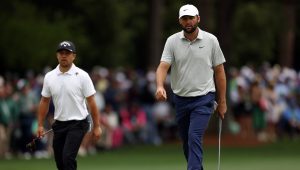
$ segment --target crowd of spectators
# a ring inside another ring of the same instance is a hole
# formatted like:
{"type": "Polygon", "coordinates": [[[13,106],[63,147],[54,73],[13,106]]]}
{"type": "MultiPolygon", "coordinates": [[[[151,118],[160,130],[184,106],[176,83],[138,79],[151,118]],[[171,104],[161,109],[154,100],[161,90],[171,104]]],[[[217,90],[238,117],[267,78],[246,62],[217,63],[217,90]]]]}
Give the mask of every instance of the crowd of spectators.
{"type": "Polygon", "coordinates": [[[228,84],[229,88],[229,100],[232,116],[229,122],[229,128],[233,132],[245,138],[255,138],[262,142],[275,141],[285,137],[294,138],[300,135],[300,73],[293,69],[285,67],[281,67],[278,65],[271,66],[267,63],[259,68],[256,68],[252,66],[243,66],[241,69],[231,68],[229,72],[228,84]]]}
{"type": "MultiPolygon", "coordinates": [[[[115,69],[111,70],[99,66],[91,70],[90,74],[96,89],[96,101],[101,113],[100,120],[102,128],[104,132],[102,138],[96,143],[91,143],[90,134],[86,135],[79,151],[79,155],[93,154],[100,150],[108,150],[115,149],[124,145],[143,144],[159,145],[167,141],[178,139],[174,112],[170,96],[166,102],[156,102],[154,96],[156,88],[155,83],[155,70],[142,71],[131,69],[115,69]]],[[[245,66],[239,69],[231,68],[227,71],[228,75],[228,99],[229,109],[226,117],[229,132],[248,138],[255,138],[263,142],[268,141],[275,141],[285,136],[292,138],[300,134],[300,75],[295,70],[278,66],[271,66],[266,64],[259,68],[245,66]]],[[[51,142],[52,134],[50,133],[36,143],[36,152],[31,152],[25,147],[35,136],[37,125],[36,115],[43,81],[43,77],[50,68],[46,68],[43,74],[36,74],[29,72],[23,76],[10,73],[0,76],[0,158],[10,158],[14,156],[29,159],[33,156],[37,158],[47,158],[51,156],[52,152],[51,142]]],[[[50,129],[53,122],[54,105],[51,104],[47,118],[46,129],[50,129]]],[[[169,81],[166,80],[167,93],[171,93],[169,81]]]]}

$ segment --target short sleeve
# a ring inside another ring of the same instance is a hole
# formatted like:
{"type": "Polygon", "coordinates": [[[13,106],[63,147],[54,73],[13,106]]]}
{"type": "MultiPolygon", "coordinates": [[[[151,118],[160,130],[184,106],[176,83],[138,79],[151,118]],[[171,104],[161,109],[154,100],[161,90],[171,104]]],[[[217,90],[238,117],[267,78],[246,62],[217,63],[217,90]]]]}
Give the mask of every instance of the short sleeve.
{"type": "Polygon", "coordinates": [[[83,74],[84,76],[82,77],[83,81],[83,95],[86,97],[88,97],[95,94],[96,93],[93,83],[91,79],[87,73],[83,74]]]}
{"type": "Polygon", "coordinates": [[[48,74],[46,74],[43,81],[43,87],[41,93],[42,96],[45,97],[51,97],[51,93],[49,85],[49,78],[48,74]]]}
{"type": "Polygon", "coordinates": [[[213,40],[213,61],[212,59],[213,63],[212,62],[213,66],[216,66],[222,64],[226,61],[222,51],[220,47],[219,43],[216,37],[214,37],[213,40]]]}
{"type": "Polygon", "coordinates": [[[172,64],[174,56],[173,53],[172,49],[172,45],[171,38],[168,38],[165,44],[161,59],[161,61],[168,62],[166,63],[172,64]]]}

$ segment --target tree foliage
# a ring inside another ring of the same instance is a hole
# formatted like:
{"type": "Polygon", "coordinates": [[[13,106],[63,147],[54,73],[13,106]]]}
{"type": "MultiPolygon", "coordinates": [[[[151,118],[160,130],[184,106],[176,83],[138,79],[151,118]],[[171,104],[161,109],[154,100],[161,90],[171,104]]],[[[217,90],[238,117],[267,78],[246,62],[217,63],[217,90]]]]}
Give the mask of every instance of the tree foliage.
{"type": "Polygon", "coordinates": [[[40,70],[47,66],[55,66],[56,64],[55,50],[58,42],[67,39],[80,42],[82,42],[77,44],[80,45],[88,41],[87,37],[83,36],[81,28],[75,29],[71,27],[77,23],[76,19],[67,18],[51,20],[47,19],[45,15],[33,4],[21,1],[14,1],[11,5],[12,13],[8,18],[1,18],[2,27],[0,29],[0,46],[1,66],[12,71],[22,71],[30,69],[35,70],[40,70]]]}
{"type": "MultiPolygon", "coordinates": [[[[11,71],[21,72],[30,69],[38,72],[47,66],[55,67],[57,63],[55,55],[55,50],[58,43],[63,40],[70,40],[75,42],[78,50],[77,64],[84,68],[89,69],[96,65],[100,65],[108,67],[137,67],[145,69],[152,60],[158,58],[147,54],[150,44],[149,37],[151,37],[149,29],[155,28],[148,24],[153,23],[155,9],[151,9],[151,1],[129,0],[58,0],[1,0],[0,5],[0,55],[1,59],[0,72],[11,71]]],[[[209,1],[205,0],[181,0],[177,1],[163,0],[161,4],[161,17],[159,21],[162,25],[155,34],[159,41],[155,40],[150,42],[160,42],[161,50],[165,41],[168,36],[180,30],[178,22],[178,11],[180,6],[187,3],[194,4],[200,9],[200,14],[206,14],[199,27],[218,35],[218,23],[225,23],[224,19],[230,19],[230,25],[223,24],[226,29],[226,42],[225,57],[230,59],[230,65],[238,66],[249,62],[260,63],[267,60],[276,62],[278,55],[277,49],[280,44],[278,43],[284,19],[281,12],[282,0],[269,1],[231,0],[234,5],[230,13],[231,17],[217,17],[220,0],[209,1]],[[205,21],[210,22],[207,26],[205,21]]],[[[299,41],[299,34],[296,34],[295,42],[299,41]]],[[[299,4],[292,1],[295,5],[299,8],[299,4]]],[[[295,30],[299,30],[298,24],[295,30]]],[[[295,53],[299,53],[298,48],[295,53]]],[[[299,16],[299,10],[296,15],[299,16]]]]}
{"type": "Polygon", "coordinates": [[[237,65],[245,64],[249,62],[257,64],[274,59],[274,52],[276,48],[276,43],[279,32],[279,25],[281,21],[280,13],[274,17],[274,13],[280,11],[278,4],[264,3],[256,3],[251,2],[239,4],[236,10],[233,21],[233,39],[232,62],[237,65]]]}

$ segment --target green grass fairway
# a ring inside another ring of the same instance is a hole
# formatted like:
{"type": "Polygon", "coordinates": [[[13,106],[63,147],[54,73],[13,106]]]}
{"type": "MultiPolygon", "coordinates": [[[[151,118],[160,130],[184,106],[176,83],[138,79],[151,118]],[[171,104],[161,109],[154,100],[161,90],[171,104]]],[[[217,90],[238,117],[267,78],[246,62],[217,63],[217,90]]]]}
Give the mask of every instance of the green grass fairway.
{"type": "MultiPolygon", "coordinates": [[[[94,156],[78,157],[78,170],[186,170],[186,163],[183,156],[180,144],[170,144],[157,147],[153,146],[132,146],[124,147],[118,150],[101,152],[94,156]]],[[[300,168],[300,140],[295,141],[286,141],[268,145],[248,148],[244,147],[233,148],[231,147],[223,147],[221,151],[221,170],[295,170],[300,168]]],[[[0,160],[0,170],[55,170],[55,164],[53,159],[38,159],[24,160],[15,158],[10,160],[0,160]]],[[[204,164],[205,170],[217,170],[217,147],[206,147],[205,150],[204,164]]]]}

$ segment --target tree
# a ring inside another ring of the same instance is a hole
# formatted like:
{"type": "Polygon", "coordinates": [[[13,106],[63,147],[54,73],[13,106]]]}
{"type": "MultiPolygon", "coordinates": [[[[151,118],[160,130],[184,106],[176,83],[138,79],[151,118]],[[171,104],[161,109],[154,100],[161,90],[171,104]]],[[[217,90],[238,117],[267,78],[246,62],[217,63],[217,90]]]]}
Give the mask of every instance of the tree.
{"type": "Polygon", "coordinates": [[[41,71],[46,66],[55,66],[57,62],[55,56],[55,52],[58,42],[67,39],[74,41],[78,41],[82,42],[87,41],[85,36],[82,34],[80,29],[73,29],[71,25],[75,25],[76,19],[62,18],[58,20],[49,21],[36,7],[35,5],[27,2],[19,1],[14,1],[6,5],[10,8],[9,14],[6,13],[7,18],[1,18],[2,24],[3,24],[0,29],[0,35],[1,67],[2,71],[11,71],[22,72],[30,69],[36,71],[41,71]]]}
{"type": "Polygon", "coordinates": [[[294,52],[295,35],[296,27],[296,2],[293,0],[283,0],[283,11],[282,9],[284,20],[283,18],[283,22],[281,25],[282,30],[282,34],[280,35],[279,58],[279,64],[283,66],[291,67],[293,66],[294,52]]]}
{"type": "Polygon", "coordinates": [[[229,0],[223,1],[225,0],[221,0],[217,2],[218,11],[217,9],[217,26],[216,24],[217,31],[217,37],[218,37],[221,48],[225,56],[225,57],[229,64],[231,63],[231,58],[232,58],[230,54],[230,49],[232,49],[232,29],[231,25],[232,25],[233,12],[235,8],[235,2],[234,4],[233,0],[229,0]]]}
{"type": "Polygon", "coordinates": [[[163,5],[164,0],[151,0],[150,3],[150,18],[148,39],[149,39],[148,44],[148,49],[149,51],[147,57],[147,65],[150,67],[156,67],[158,64],[160,60],[161,53],[162,47],[161,33],[163,28],[162,25],[162,11],[164,6],[163,5]]]}
{"type": "Polygon", "coordinates": [[[265,61],[274,61],[276,56],[274,52],[276,48],[276,42],[279,32],[279,26],[281,19],[280,13],[277,12],[279,8],[278,3],[262,3],[256,3],[250,2],[248,3],[242,3],[238,4],[234,15],[233,22],[233,43],[231,51],[232,58],[231,59],[231,64],[240,66],[248,63],[259,64],[263,63],[265,61]],[[277,13],[276,17],[274,17],[274,13],[277,13]]]}

